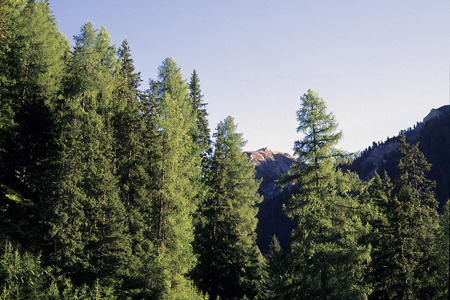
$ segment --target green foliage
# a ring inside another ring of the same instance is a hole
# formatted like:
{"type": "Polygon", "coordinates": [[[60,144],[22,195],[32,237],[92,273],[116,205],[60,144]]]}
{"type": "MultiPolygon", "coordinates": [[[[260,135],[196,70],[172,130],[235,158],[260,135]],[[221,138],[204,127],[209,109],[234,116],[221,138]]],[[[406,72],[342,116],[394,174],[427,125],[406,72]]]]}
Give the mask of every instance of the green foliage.
{"type": "Polygon", "coordinates": [[[0,299],[51,299],[57,291],[53,288],[46,292],[48,276],[49,270],[41,267],[40,257],[35,257],[29,253],[21,255],[18,250],[13,247],[10,242],[6,242],[3,254],[1,258],[0,273],[0,286],[1,290],[0,299]]]}
{"type": "Polygon", "coordinates": [[[256,245],[256,238],[255,234],[257,210],[254,206],[262,200],[257,193],[259,182],[254,179],[254,169],[241,149],[245,144],[242,138],[242,134],[236,133],[236,126],[232,117],[228,117],[218,125],[215,135],[216,140],[214,153],[212,159],[210,188],[211,194],[200,209],[204,219],[201,227],[197,229],[196,251],[199,255],[199,263],[192,275],[200,289],[207,293],[214,299],[219,296],[223,299],[239,299],[245,296],[253,299],[257,297],[261,278],[261,266],[262,258],[256,245]]]}
{"type": "Polygon", "coordinates": [[[325,102],[310,90],[301,99],[302,103],[297,115],[299,123],[298,131],[302,131],[305,135],[304,139],[295,142],[295,154],[298,158],[296,163],[284,177],[281,183],[299,184],[300,193],[293,195],[285,207],[286,214],[298,223],[298,227],[293,230],[291,245],[291,263],[290,278],[292,282],[288,292],[292,298],[325,299],[364,299],[370,291],[363,279],[366,264],[370,259],[370,246],[362,244],[360,240],[369,232],[370,226],[361,221],[361,213],[364,209],[356,197],[361,191],[359,180],[355,174],[344,174],[336,168],[336,162],[346,154],[334,148],[341,137],[341,132],[335,133],[337,124],[332,114],[327,114],[325,102]]]}
{"type": "Polygon", "coordinates": [[[41,256],[36,257],[28,252],[21,254],[17,248],[12,246],[11,242],[6,242],[4,251],[1,258],[0,265],[0,286],[1,290],[0,299],[27,299],[34,300],[43,299],[44,300],[93,299],[97,300],[102,299],[116,299],[111,288],[99,285],[98,279],[92,286],[84,286],[80,288],[74,287],[70,279],[60,278],[56,279],[50,267],[42,267],[41,256]]]}
{"type": "Polygon", "coordinates": [[[450,202],[448,201],[444,208],[443,214],[439,218],[439,226],[436,237],[436,244],[437,250],[435,262],[437,264],[437,268],[434,280],[437,291],[436,292],[437,299],[448,299],[449,295],[449,268],[450,246],[449,242],[450,236],[450,202]]]}
{"type": "MultiPolygon", "coordinates": [[[[430,170],[426,172],[426,176],[431,180],[436,182],[436,187],[432,189],[435,193],[435,197],[439,204],[438,212],[442,213],[444,205],[449,197],[450,179],[450,157],[447,152],[450,147],[450,105],[446,105],[437,110],[441,115],[437,117],[430,119],[423,123],[418,123],[413,130],[401,131],[405,134],[406,142],[413,144],[419,142],[418,148],[432,165],[430,170]]],[[[382,175],[386,170],[391,179],[395,180],[397,162],[402,157],[402,153],[395,147],[397,137],[392,137],[380,144],[374,142],[372,146],[363,151],[353,164],[345,167],[359,174],[361,179],[369,180],[374,176],[373,169],[374,171],[372,158],[378,156],[374,153],[388,149],[393,149],[392,151],[386,152],[383,156],[382,160],[377,163],[377,172],[382,175]]]]}
{"type": "Polygon", "coordinates": [[[13,222],[7,218],[2,220],[4,225],[4,232],[8,235],[16,230],[16,234],[11,234],[10,238],[25,243],[32,247],[39,243],[33,240],[42,234],[42,225],[38,221],[42,212],[36,204],[46,198],[48,193],[46,189],[48,182],[53,180],[53,163],[56,159],[58,146],[55,142],[55,124],[57,119],[55,108],[61,86],[64,64],[63,55],[68,43],[57,30],[56,23],[51,14],[48,4],[44,1],[2,1],[2,21],[5,25],[0,42],[0,113],[0,166],[2,170],[0,177],[0,200],[3,205],[11,208],[8,212],[9,216],[20,217],[13,222]],[[11,193],[24,201],[19,203],[11,201],[11,193]]]}
{"type": "Polygon", "coordinates": [[[208,156],[212,153],[211,145],[210,132],[208,122],[206,118],[208,114],[205,107],[207,104],[202,101],[203,96],[200,89],[199,79],[196,70],[194,70],[191,76],[189,87],[190,93],[194,114],[195,114],[196,124],[193,136],[193,140],[198,144],[200,148],[205,161],[204,160],[203,164],[206,168],[207,164],[207,160],[208,156]]]}
{"type": "Polygon", "coordinates": [[[374,299],[394,298],[399,299],[434,299],[436,295],[435,285],[433,278],[434,269],[433,264],[435,253],[435,232],[437,214],[436,209],[437,203],[431,190],[434,184],[423,175],[431,167],[416,145],[410,145],[406,143],[405,136],[401,135],[398,141],[400,152],[404,155],[399,161],[397,167],[397,175],[395,183],[391,184],[388,175],[383,181],[378,175],[374,176],[371,197],[380,213],[379,217],[373,220],[373,257],[369,279],[373,283],[374,291],[373,295],[374,299]]]}
{"type": "Polygon", "coordinates": [[[286,263],[286,256],[275,234],[272,238],[272,242],[269,246],[269,250],[265,258],[265,263],[264,267],[266,272],[265,274],[263,291],[264,295],[263,295],[262,299],[272,300],[279,299],[285,299],[289,296],[285,292],[290,282],[288,277],[287,270],[289,269],[286,263]]]}
{"type": "Polygon", "coordinates": [[[193,231],[193,215],[197,208],[196,196],[199,192],[200,169],[198,168],[201,158],[197,151],[197,146],[192,139],[191,134],[195,127],[195,119],[187,85],[181,75],[181,69],[173,58],[166,58],[159,69],[159,81],[156,92],[154,125],[157,130],[153,166],[156,176],[152,178],[155,189],[154,200],[156,237],[158,260],[165,271],[163,291],[164,297],[173,298],[181,297],[181,293],[189,290],[191,283],[185,276],[196,265],[196,259],[191,244],[194,238],[193,231]]]}
{"type": "MultiPolygon", "coordinates": [[[[399,256],[397,261],[401,267],[397,278],[398,294],[408,300],[423,294],[422,298],[431,298],[426,294],[433,293],[433,288],[427,285],[430,274],[426,271],[430,266],[429,258],[433,250],[434,240],[434,226],[437,215],[437,203],[431,190],[435,183],[427,179],[424,174],[432,167],[426,160],[424,156],[418,149],[418,145],[410,145],[405,142],[405,136],[401,135],[398,140],[400,152],[404,154],[397,166],[397,176],[394,188],[395,196],[389,219],[396,230],[394,234],[395,244],[390,246],[396,249],[399,256]]],[[[393,293],[393,288],[388,292],[393,293]]]]}
{"type": "MultiPolygon", "coordinates": [[[[284,251],[275,236],[264,259],[256,245],[257,205],[263,200],[257,193],[260,181],[254,179],[254,170],[242,149],[245,144],[231,116],[218,124],[213,154],[205,106],[197,72],[193,72],[189,83],[181,77],[181,69],[173,58],[166,58],[159,68],[158,81],[150,80],[150,89],[144,93],[139,90],[140,74],[135,72],[129,45],[125,40],[117,52],[105,28],[98,30],[90,22],[83,25],[72,50],[58,30],[47,1],[5,0],[0,3],[0,225],[0,243],[5,247],[0,259],[0,299],[206,299],[316,299],[447,299],[449,275],[449,211],[447,203],[442,216],[437,216],[432,182],[424,176],[430,167],[417,145],[408,145],[402,136],[398,141],[403,156],[398,162],[396,182],[376,175],[369,183],[361,182],[355,174],[338,170],[337,165],[350,156],[335,147],[342,136],[333,114],[326,112],[325,102],[311,90],[303,95],[297,117],[299,124],[297,131],[305,136],[295,143],[296,163],[279,183],[291,185],[296,192],[285,206],[285,212],[296,224],[289,246],[284,251]]],[[[429,142],[444,152],[448,138],[436,143],[435,133],[429,142]]],[[[448,179],[440,175],[439,184],[448,179]]]]}
{"type": "Polygon", "coordinates": [[[126,274],[130,253],[130,239],[125,234],[127,230],[124,205],[120,202],[116,179],[114,175],[112,122],[111,118],[112,108],[112,95],[115,84],[115,72],[117,65],[114,49],[108,45],[109,37],[105,30],[96,31],[90,22],[82,27],[80,35],[75,38],[77,43],[68,70],[71,83],[66,85],[65,96],[60,106],[59,141],[62,148],[58,172],[58,180],[52,184],[53,194],[49,201],[48,223],[52,227],[48,238],[53,246],[51,260],[63,274],[68,274],[75,284],[79,286],[99,278],[101,283],[113,286],[118,285],[126,274]]]}
{"type": "MultiPolygon", "coordinates": [[[[149,142],[147,137],[145,120],[142,116],[140,99],[144,96],[138,89],[140,82],[140,73],[134,73],[133,59],[131,58],[130,47],[125,39],[117,54],[122,63],[119,72],[119,82],[114,93],[115,105],[113,118],[114,136],[114,151],[115,173],[120,191],[119,196],[126,210],[126,217],[125,222],[128,226],[128,234],[131,240],[132,254],[130,272],[134,273],[145,274],[147,270],[147,266],[154,257],[155,253],[154,240],[151,231],[152,222],[147,218],[153,214],[152,207],[150,181],[148,154],[149,142]]],[[[140,280],[133,276],[129,284],[140,280]]]]}

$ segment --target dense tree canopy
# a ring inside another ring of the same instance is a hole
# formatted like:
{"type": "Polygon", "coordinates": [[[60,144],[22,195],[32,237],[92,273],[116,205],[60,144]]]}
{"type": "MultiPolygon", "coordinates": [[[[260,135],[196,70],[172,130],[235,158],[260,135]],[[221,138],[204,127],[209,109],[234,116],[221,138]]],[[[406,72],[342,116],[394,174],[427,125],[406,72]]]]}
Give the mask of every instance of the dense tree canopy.
{"type": "Polygon", "coordinates": [[[149,79],[149,90],[140,90],[141,76],[134,68],[130,44],[125,40],[117,50],[105,28],[97,29],[88,21],[75,36],[73,48],[58,30],[47,0],[5,0],[0,3],[0,208],[0,299],[327,299],[448,299],[449,204],[441,216],[437,215],[432,182],[425,175],[430,166],[417,145],[409,145],[402,136],[398,142],[402,155],[396,164],[397,176],[392,183],[387,175],[363,183],[354,173],[341,171],[337,166],[349,155],[335,147],[342,136],[333,113],[327,113],[325,101],[310,89],[303,95],[297,117],[303,138],[293,144],[297,161],[280,183],[295,187],[283,211],[296,225],[284,250],[275,236],[264,258],[256,244],[257,204],[264,200],[258,193],[259,181],[254,178],[254,167],[242,151],[245,143],[232,116],[217,124],[212,143],[199,77],[195,69],[188,80],[183,78],[179,64],[171,57],[164,59],[158,70],[158,80],[149,79]]]}

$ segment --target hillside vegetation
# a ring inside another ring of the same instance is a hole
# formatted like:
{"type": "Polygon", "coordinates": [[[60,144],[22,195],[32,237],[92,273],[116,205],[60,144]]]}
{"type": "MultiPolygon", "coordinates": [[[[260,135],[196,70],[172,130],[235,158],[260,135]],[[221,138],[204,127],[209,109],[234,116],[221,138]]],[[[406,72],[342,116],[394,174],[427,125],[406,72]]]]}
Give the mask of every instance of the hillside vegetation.
{"type": "MultiPolygon", "coordinates": [[[[447,299],[449,284],[449,205],[438,215],[433,182],[426,176],[431,166],[416,144],[407,143],[403,134],[397,140],[401,158],[395,163],[396,177],[391,180],[387,173],[362,181],[356,173],[344,171],[338,166],[353,159],[351,155],[334,147],[343,136],[332,113],[327,113],[325,101],[310,89],[301,96],[297,118],[303,138],[294,142],[296,160],[289,158],[283,165],[283,175],[277,183],[283,190],[255,179],[255,168],[243,150],[245,143],[231,115],[218,122],[211,136],[197,70],[185,80],[177,61],[170,56],[162,61],[155,80],[149,79],[149,90],[140,90],[140,73],[135,70],[130,46],[126,40],[117,48],[111,44],[110,36],[104,27],[98,29],[90,22],[82,25],[71,46],[58,30],[47,0],[3,0],[0,4],[0,272],[0,299],[343,299],[447,299]],[[257,245],[258,204],[261,208],[261,225],[268,214],[258,189],[277,195],[287,195],[282,212],[291,222],[282,247],[274,235],[264,257],[257,245]]],[[[284,156],[272,152],[272,159],[285,160],[284,156]]]]}

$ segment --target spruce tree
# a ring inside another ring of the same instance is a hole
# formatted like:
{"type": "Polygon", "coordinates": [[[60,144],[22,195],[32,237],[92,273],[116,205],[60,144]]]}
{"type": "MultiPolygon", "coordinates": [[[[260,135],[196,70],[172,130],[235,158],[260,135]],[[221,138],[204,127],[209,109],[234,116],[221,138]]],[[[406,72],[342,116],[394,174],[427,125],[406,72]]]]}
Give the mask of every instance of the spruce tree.
{"type": "Polygon", "coordinates": [[[367,273],[366,280],[372,287],[371,299],[389,299],[389,292],[392,279],[390,274],[396,267],[396,262],[388,258],[394,255],[394,250],[392,246],[394,234],[387,215],[391,209],[390,205],[391,201],[393,185],[386,171],[383,179],[376,172],[372,179],[369,191],[369,197],[373,205],[375,212],[369,219],[373,229],[368,241],[372,245],[371,254],[371,260],[369,264],[369,269],[367,273]]]}
{"type": "Polygon", "coordinates": [[[360,243],[360,239],[369,231],[369,226],[363,223],[360,216],[362,208],[354,195],[358,195],[359,180],[355,174],[344,174],[335,167],[346,154],[334,148],[343,133],[336,131],[338,125],[332,113],[327,114],[325,102],[311,89],[301,97],[301,107],[297,114],[299,125],[297,130],[305,135],[303,139],[295,142],[294,152],[298,161],[284,177],[283,183],[298,184],[301,193],[293,195],[285,207],[285,213],[299,224],[292,232],[291,251],[291,261],[292,267],[290,271],[292,283],[288,292],[291,298],[299,299],[364,299],[368,293],[368,288],[363,281],[366,263],[370,258],[369,247],[360,243]]]}
{"type": "Polygon", "coordinates": [[[60,142],[63,148],[59,168],[59,180],[54,183],[54,194],[50,203],[49,222],[52,226],[50,241],[54,246],[50,257],[61,273],[70,277],[76,285],[91,283],[98,279],[107,286],[117,287],[127,274],[130,255],[130,241],[126,234],[125,211],[123,203],[119,200],[119,192],[114,175],[112,117],[113,109],[112,96],[116,83],[117,62],[114,47],[109,45],[110,38],[105,29],[97,31],[90,22],[82,27],[80,35],[75,37],[76,43],[70,63],[63,101],[60,108],[61,117],[60,128],[60,142]]]}
{"type": "Polygon", "coordinates": [[[274,235],[270,244],[268,252],[265,257],[265,271],[264,294],[263,299],[271,300],[280,299],[286,299],[287,295],[285,293],[286,288],[289,284],[287,273],[288,268],[286,264],[287,260],[284,252],[276,236],[274,235]]]}
{"type": "Polygon", "coordinates": [[[208,114],[205,107],[207,104],[202,101],[203,97],[201,93],[200,87],[199,80],[196,70],[194,70],[191,76],[189,87],[190,93],[193,109],[195,115],[196,123],[195,129],[193,134],[193,138],[198,144],[200,148],[203,158],[203,165],[207,166],[207,160],[208,156],[210,156],[212,152],[209,126],[206,117],[208,114]]]}
{"type": "Polygon", "coordinates": [[[139,73],[135,73],[129,46],[126,39],[119,48],[118,55],[121,60],[121,66],[119,72],[119,83],[116,89],[115,98],[114,130],[115,144],[114,149],[115,173],[118,178],[118,182],[120,189],[120,197],[127,211],[127,223],[133,240],[135,259],[144,262],[144,257],[151,252],[149,242],[149,226],[146,215],[148,215],[151,202],[148,190],[149,188],[148,183],[149,179],[146,171],[147,165],[147,149],[145,133],[146,127],[141,111],[141,104],[142,92],[138,90],[141,81],[139,73]]]}
{"type": "MultiPolygon", "coordinates": [[[[189,87],[190,95],[195,121],[195,126],[191,135],[193,140],[196,144],[198,152],[201,158],[201,185],[200,192],[198,195],[198,202],[200,206],[209,192],[208,189],[207,182],[210,175],[210,167],[212,150],[211,145],[210,131],[208,125],[208,121],[206,117],[208,114],[205,108],[206,104],[202,102],[203,96],[200,89],[199,79],[196,70],[194,70],[191,77],[189,87]]],[[[196,214],[194,221],[196,225],[199,221],[200,215],[196,214]]]]}
{"type": "Polygon", "coordinates": [[[255,231],[257,223],[256,215],[258,210],[254,205],[262,201],[257,192],[260,183],[254,178],[254,168],[242,150],[245,143],[242,139],[242,134],[236,133],[236,126],[232,117],[228,117],[218,125],[215,135],[216,139],[212,160],[210,188],[212,193],[202,208],[204,221],[202,228],[198,229],[198,243],[196,248],[199,255],[199,263],[192,275],[199,287],[213,299],[217,297],[221,299],[240,299],[244,297],[254,299],[258,296],[261,278],[261,255],[256,245],[256,236],[255,231]]]}
{"type": "MultiPolygon", "coordinates": [[[[435,228],[437,216],[437,203],[431,190],[435,183],[426,178],[425,173],[431,166],[426,160],[424,156],[418,149],[418,145],[410,145],[406,143],[404,135],[400,135],[398,142],[400,151],[404,156],[398,161],[396,179],[390,195],[391,188],[385,183],[381,190],[385,190],[380,194],[382,200],[377,200],[378,204],[384,214],[385,221],[381,224],[373,227],[379,232],[378,240],[373,254],[377,260],[373,262],[375,285],[375,296],[379,299],[387,298],[404,299],[433,299],[436,291],[433,285],[433,263],[435,247],[435,228]]],[[[375,184],[380,181],[375,176],[375,184]]]]}
{"type": "Polygon", "coordinates": [[[56,141],[56,124],[58,116],[55,111],[60,91],[64,65],[63,56],[67,46],[67,41],[57,30],[56,22],[51,13],[48,3],[44,1],[5,1],[1,5],[2,31],[0,41],[0,115],[0,165],[2,169],[0,176],[0,198],[3,206],[9,207],[3,220],[5,227],[3,233],[16,232],[11,238],[19,241],[26,247],[32,248],[36,253],[40,251],[40,237],[45,229],[44,223],[38,221],[42,214],[43,202],[51,192],[46,188],[54,179],[55,163],[58,159],[58,145],[56,141]]]}

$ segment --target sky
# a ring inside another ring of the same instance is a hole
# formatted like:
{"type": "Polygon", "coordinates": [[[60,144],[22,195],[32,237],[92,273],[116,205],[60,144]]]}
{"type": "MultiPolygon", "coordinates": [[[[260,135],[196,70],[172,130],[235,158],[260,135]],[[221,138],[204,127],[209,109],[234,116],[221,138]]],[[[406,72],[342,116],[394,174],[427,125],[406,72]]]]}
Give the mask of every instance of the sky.
{"type": "Polygon", "coordinates": [[[81,26],[90,20],[99,30],[103,25],[111,36],[112,43],[119,47],[124,39],[128,41],[136,70],[141,72],[143,90],[147,89],[150,78],[157,79],[159,66],[166,57],[173,57],[182,68],[183,77],[188,81],[195,68],[199,77],[211,132],[215,131],[217,124],[231,115],[247,143],[243,150],[256,150],[267,146],[272,150],[293,154],[294,141],[302,139],[302,134],[295,131],[298,125],[296,113],[301,103],[300,98],[310,88],[325,100],[328,112],[333,113],[344,135],[337,147],[350,152],[360,151],[378,141],[384,141],[422,120],[433,109],[450,103],[450,0],[391,0],[387,1],[337,0],[166,0],[162,1],[136,0],[49,0],[60,30],[74,46],[73,37],[79,34],[81,26]]]}

